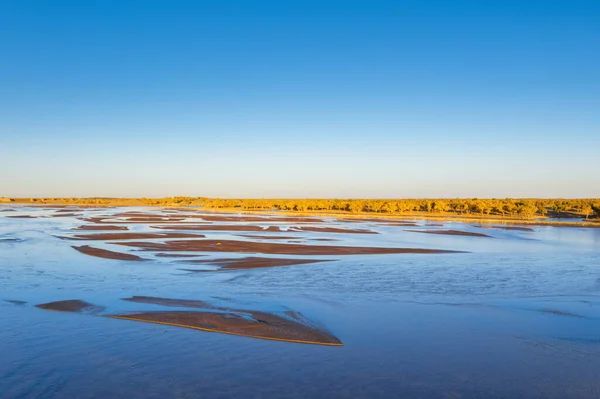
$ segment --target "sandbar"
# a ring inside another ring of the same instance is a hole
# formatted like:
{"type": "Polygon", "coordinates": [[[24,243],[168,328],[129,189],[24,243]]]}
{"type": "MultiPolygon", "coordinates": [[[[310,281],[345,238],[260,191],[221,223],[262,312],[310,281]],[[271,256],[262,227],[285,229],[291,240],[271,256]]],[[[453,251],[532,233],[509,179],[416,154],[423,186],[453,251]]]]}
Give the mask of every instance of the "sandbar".
{"type": "Polygon", "coordinates": [[[358,247],[356,246],[325,246],[248,241],[226,240],[175,240],[162,243],[154,242],[116,242],[113,244],[139,248],[151,251],[170,252],[185,252],[189,251],[200,252],[238,252],[295,255],[349,255],[372,254],[424,254],[447,253],[457,253],[462,251],[415,248],[358,247]]]}
{"type": "Polygon", "coordinates": [[[167,311],[165,312],[143,312],[129,314],[106,316],[112,318],[145,322],[194,329],[203,331],[229,334],[262,339],[299,343],[335,346],[342,346],[341,341],[325,330],[306,325],[300,322],[265,312],[252,311],[236,312],[182,311],[167,311]]]}
{"type": "Polygon", "coordinates": [[[104,310],[104,307],[99,306],[91,304],[87,302],[79,300],[62,300],[64,301],[59,301],[36,305],[35,306],[40,309],[56,311],[65,312],[76,312],[95,313],[104,310]]]}
{"type": "MultiPolygon", "coordinates": [[[[227,258],[203,260],[187,260],[182,262],[188,263],[201,264],[208,264],[220,266],[220,270],[236,270],[262,268],[266,268],[297,265],[332,261],[327,259],[300,259],[278,258],[250,257],[245,257],[243,258],[227,258]]],[[[212,270],[182,269],[183,270],[193,272],[206,272],[212,270]]]]}

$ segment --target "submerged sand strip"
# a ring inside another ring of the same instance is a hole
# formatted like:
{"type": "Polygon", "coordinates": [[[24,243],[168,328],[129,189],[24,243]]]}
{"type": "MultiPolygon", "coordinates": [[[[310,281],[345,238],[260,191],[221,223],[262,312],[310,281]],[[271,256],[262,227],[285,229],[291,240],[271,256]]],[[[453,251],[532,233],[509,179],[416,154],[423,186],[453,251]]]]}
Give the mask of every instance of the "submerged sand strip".
{"type": "Polygon", "coordinates": [[[267,216],[236,216],[214,215],[204,215],[200,214],[198,215],[185,215],[188,217],[200,218],[207,221],[220,222],[277,222],[300,223],[320,223],[324,221],[318,218],[302,217],[289,217],[267,216]]]}
{"type": "Polygon", "coordinates": [[[180,222],[184,219],[178,218],[173,219],[171,218],[147,218],[143,217],[137,218],[120,218],[113,216],[100,216],[96,217],[79,218],[81,220],[89,223],[100,224],[138,224],[161,223],[167,223],[180,222]]]}
{"type": "Polygon", "coordinates": [[[193,254],[182,254],[164,253],[156,253],[155,255],[156,257],[173,258],[178,258],[197,257],[205,256],[207,255],[193,254]]]}
{"type": "Polygon", "coordinates": [[[305,226],[301,227],[295,226],[288,231],[303,231],[312,232],[331,233],[335,233],[358,234],[380,234],[374,231],[363,229],[345,229],[329,227],[315,227],[305,226]]]}
{"type": "Polygon", "coordinates": [[[448,235],[462,236],[481,237],[494,238],[488,235],[480,233],[469,232],[456,230],[406,230],[404,231],[419,233],[429,234],[448,235]]]}
{"type": "Polygon", "coordinates": [[[457,251],[419,248],[397,248],[375,247],[335,246],[291,244],[249,241],[223,240],[174,240],[162,243],[152,242],[117,242],[113,244],[139,248],[150,251],[171,252],[233,252],[256,253],[291,255],[349,255],[372,254],[425,254],[458,253],[463,251],[457,251]]]}
{"type": "Polygon", "coordinates": [[[208,224],[206,225],[171,225],[149,226],[152,228],[159,229],[174,230],[197,231],[232,231],[255,232],[283,232],[278,226],[271,226],[265,227],[254,225],[214,225],[208,224]]]}
{"type": "Polygon", "coordinates": [[[78,213],[79,214],[73,213],[62,213],[58,214],[53,214],[46,217],[48,217],[52,218],[67,217],[75,217],[82,216],[82,214],[78,213]]]}
{"type": "Polygon", "coordinates": [[[69,237],[58,237],[63,239],[80,240],[102,240],[104,241],[111,240],[146,239],[159,239],[182,238],[204,238],[205,236],[200,234],[178,233],[156,233],[134,232],[127,232],[123,233],[108,233],[86,234],[80,234],[69,237]]]}
{"type": "Polygon", "coordinates": [[[293,240],[303,239],[303,237],[293,236],[287,236],[267,235],[245,235],[241,234],[239,235],[235,235],[241,237],[257,239],[278,240],[290,240],[295,239],[293,240]]]}
{"type": "Polygon", "coordinates": [[[90,230],[94,231],[99,230],[128,230],[128,227],[124,226],[110,225],[83,225],[72,229],[70,230],[90,230]]]}
{"type": "MultiPolygon", "coordinates": [[[[300,259],[278,258],[252,257],[246,257],[242,258],[226,258],[202,260],[187,260],[181,262],[197,264],[208,264],[221,267],[219,270],[236,270],[262,268],[266,268],[297,265],[304,264],[326,262],[333,261],[329,259],[300,259]]],[[[181,269],[179,270],[194,272],[209,272],[213,270],[181,269]]]]}
{"type": "Polygon", "coordinates": [[[513,231],[535,231],[534,229],[526,227],[518,226],[505,226],[485,225],[477,225],[474,227],[482,228],[499,229],[513,231]]]}
{"type": "Polygon", "coordinates": [[[134,261],[143,261],[148,260],[131,254],[115,252],[107,250],[84,245],[85,246],[71,246],[76,250],[81,253],[91,256],[103,258],[108,259],[123,260],[134,261]]]}
{"type": "Polygon", "coordinates": [[[213,309],[221,309],[205,301],[199,300],[177,299],[156,297],[142,296],[133,296],[129,298],[121,298],[121,300],[125,301],[138,303],[153,304],[170,307],[188,307],[192,308],[213,309]]]}

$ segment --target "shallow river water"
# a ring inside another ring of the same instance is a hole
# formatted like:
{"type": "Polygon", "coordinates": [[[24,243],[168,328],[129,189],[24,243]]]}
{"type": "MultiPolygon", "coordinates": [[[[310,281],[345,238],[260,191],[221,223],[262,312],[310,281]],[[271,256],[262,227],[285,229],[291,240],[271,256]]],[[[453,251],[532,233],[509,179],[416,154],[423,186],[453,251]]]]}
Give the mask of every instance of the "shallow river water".
{"type": "MultiPolygon", "coordinates": [[[[317,256],[334,261],[291,266],[198,273],[181,269],[199,269],[183,258],[157,257],[155,253],[104,241],[76,241],[67,239],[75,234],[93,234],[101,231],[71,231],[75,227],[87,224],[82,218],[134,211],[165,216],[177,213],[148,208],[73,209],[73,216],[58,217],[57,208],[0,206],[0,398],[228,398],[600,398],[600,228],[533,227],[533,231],[506,230],[459,223],[415,221],[416,226],[397,226],[371,221],[351,223],[332,219],[301,225],[370,230],[380,234],[357,234],[293,231],[299,243],[315,245],[314,237],[340,240],[321,241],[318,245],[420,248],[465,251],[456,253],[317,256]],[[108,314],[157,309],[161,306],[122,301],[134,295],[198,300],[269,312],[297,311],[335,336],[344,346],[311,345],[276,341],[155,324],[107,318],[100,314],[46,311],[34,305],[76,299],[105,307],[108,314]],[[139,255],[150,261],[140,262],[93,257],[74,250],[72,245],[86,245],[139,255]],[[491,237],[426,234],[417,231],[452,230],[485,234],[491,237]]],[[[129,232],[166,232],[152,227],[153,223],[136,223],[120,218],[110,224],[129,227],[129,232]]],[[[209,240],[250,240],[238,232],[200,231],[209,240]]],[[[277,225],[286,230],[300,224],[267,220],[263,222],[213,222],[220,225],[277,225]]],[[[200,252],[206,259],[226,257],[219,254],[200,252]]],[[[276,255],[280,257],[311,258],[307,256],[276,255]]],[[[202,216],[199,211],[179,211],[202,216]]],[[[227,257],[242,257],[246,254],[234,253],[227,257]]],[[[167,242],[171,239],[155,239],[146,241],[167,242]]]]}

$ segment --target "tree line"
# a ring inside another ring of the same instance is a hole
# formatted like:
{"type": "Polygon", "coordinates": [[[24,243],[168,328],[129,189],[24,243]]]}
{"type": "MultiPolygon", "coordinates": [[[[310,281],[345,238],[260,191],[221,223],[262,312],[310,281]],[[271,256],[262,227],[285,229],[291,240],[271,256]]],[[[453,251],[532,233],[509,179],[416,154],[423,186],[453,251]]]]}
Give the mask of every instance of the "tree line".
{"type": "Polygon", "coordinates": [[[393,214],[398,215],[420,213],[462,216],[466,215],[528,218],[545,217],[567,218],[571,217],[600,218],[600,199],[493,199],[467,198],[413,199],[241,199],[230,199],[199,197],[181,197],[149,198],[51,198],[9,199],[5,202],[29,202],[41,204],[56,203],[64,203],[76,205],[131,206],[139,205],[160,206],[198,206],[207,208],[274,211],[291,211],[306,212],[311,211],[328,212],[393,214]]]}
{"type": "Polygon", "coordinates": [[[366,212],[372,213],[406,214],[410,213],[451,214],[459,215],[502,216],[529,218],[544,216],[559,217],[600,217],[600,199],[480,199],[476,198],[470,199],[231,199],[209,198],[172,197],[165,199],[142,199],[145,203],[153,205],[160,205],[162,201],[184,205],[191,204],[208,208],[237,208],[245,210],[313,211],[332,211],[354,213],[366,212]]]}

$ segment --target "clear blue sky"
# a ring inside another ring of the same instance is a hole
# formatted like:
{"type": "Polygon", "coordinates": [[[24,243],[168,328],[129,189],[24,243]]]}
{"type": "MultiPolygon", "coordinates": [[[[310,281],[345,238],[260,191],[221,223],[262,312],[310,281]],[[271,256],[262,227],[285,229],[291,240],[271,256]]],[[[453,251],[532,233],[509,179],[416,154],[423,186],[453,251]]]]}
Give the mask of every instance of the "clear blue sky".
{"type": "Polygon", "coordinates": [[[7,0],[0,2],[0,196],[168,196],[177,195],[239,197],[501,197],[533,196],[600,197],[600,1],[553,0],[455,1],[326,1],[175,1],[45,1],[7,0]]]}

